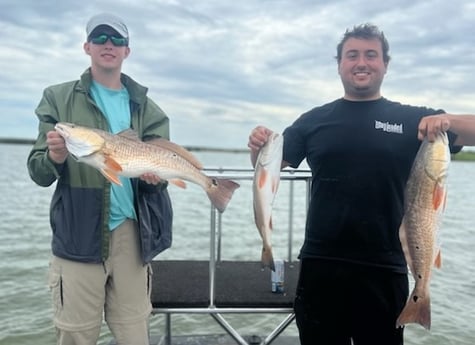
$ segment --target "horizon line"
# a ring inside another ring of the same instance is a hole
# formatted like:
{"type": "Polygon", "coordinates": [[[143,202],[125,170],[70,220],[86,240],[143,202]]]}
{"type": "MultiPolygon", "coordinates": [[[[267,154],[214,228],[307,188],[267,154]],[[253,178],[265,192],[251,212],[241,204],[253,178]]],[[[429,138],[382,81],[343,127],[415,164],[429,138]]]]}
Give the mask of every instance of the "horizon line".
{"type": "MultiPolygon", "coordinates": [[[[223,148],[203,146],[183,145],[184,148],[190,151],[201,151],[216,152],[239,153],[248,153],[250,149],[244,148],[223,148]]],[[[10,138],[0,137],[0,144],[4,144],[27,145],[33,145],[36,141],[35,139],[19,138],[10,138]]]]}

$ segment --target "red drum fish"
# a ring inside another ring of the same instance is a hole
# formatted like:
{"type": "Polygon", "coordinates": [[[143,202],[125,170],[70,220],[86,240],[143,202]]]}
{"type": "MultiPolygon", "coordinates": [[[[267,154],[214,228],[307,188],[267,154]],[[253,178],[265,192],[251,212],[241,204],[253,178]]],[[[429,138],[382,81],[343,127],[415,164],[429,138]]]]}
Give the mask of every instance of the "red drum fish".
{"type": "Polygon", "coordinates": [[[404,199],[404,214],[399,233],[401,243],[408,266],[415,281],[415,285],[408,300],[397,321],[396,327],[411,323],[417,323],[429,330],[431,325],[430,284],[433,266],[440,268],[441,264],[441,257],[438,242],[438,235],[446,202],[447,192],[447,182],[448,170],[451,158],[446,133],[440,133],[434,142],[429,142],[426,138],[422,143],[416,156],[406,187],[404,199]]]}
{"type": "Polygon", "coordinates": [[[263,267],[269,267],[274,271],[275,269],[273,256],[272,252],[271,237],[273,227],[272,220],[272,209],[274,200],[279,187],[281,166],[282,166],[283,136],[277,133],[273,133],[269,137],[265,145],[260,150],[256,162],[253,183],[253,202],[255,223],[263,240],[263,244],[261,260],[263,267]]]}
{"type": "Polygon", "coordinates": [[[209,177],[203,173],[201,163],[185,148],[163,138],[154,139],[147,142],[140,141],[136,132],[130,129],[117,134],[113,134],[99,129],[84,127],[68,123],[59,122],[55,126],[55,130],[64,138],[67,149],[76,159],[97,169],[112,183],[121,184],[118,175],[129,177],[138,177],[145,173],[152,173],[182,188],[186,187],[184,180],[194,183],[202,187],[212,204],[222,213],[231,199],[234,191],[240,186],[234,181],[209,177]]]}

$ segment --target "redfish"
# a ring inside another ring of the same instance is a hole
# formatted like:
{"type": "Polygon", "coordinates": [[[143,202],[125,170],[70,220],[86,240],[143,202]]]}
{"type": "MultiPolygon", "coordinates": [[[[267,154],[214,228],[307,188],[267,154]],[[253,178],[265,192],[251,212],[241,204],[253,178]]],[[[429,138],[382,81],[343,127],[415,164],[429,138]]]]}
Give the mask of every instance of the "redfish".
{"type": "Polygon", "coordinates": [[[425,139],[422,143],[417,154],[407,183],[404,199],[404,214],[399,233],[401,243],[407,263],[414,279],[415,285],[407,302],[396,323],[396,327],[411,323],[417,323],[429,330],[431,325],[430,284],[433,266],[440,268],[441,264],[441,256],[438,241],[438,233],[441,225],[447,197],[447,179],[449,166],[451,158],[446,133],[440,133],[434,142],[430,142],[425,139]]]}
{"type": "Polygon", "coordinates": [[[280,173],[282,164],[283,136],[277,133],[272,133],[269,137],[265,145],[260,150],[256,162],[253,183],[253,203],[255,223],[258,229],[263,242],[261,260],[263,267],[269,267],[274,271],[275,269],[272,251],[271,238],[273,228],[272,219],[272,209],[274,200],[277,193],[280,181],[280,173]]]}
{"type": "Polygon", "coordinates": [[[211,178],[202,172],[202,164],[185,148],[163,138],[154,139],[146,142],[141,141],[135,131],[129,130],[114,134],[98,129],[80,126],[69,123],[60,123],[55,124],[55,130],[64,138],[67,149],[76,159],[97,169],[112,183],[121,184],[118,175],[129,177],[138,177],[146,173],[152,173],[182,188],[186,187],[184,180],[194,183],[202,187],[212,203],[220,212],[224,211],[234,192],[240,186],[236,182],[226,179],[211,178]]]}

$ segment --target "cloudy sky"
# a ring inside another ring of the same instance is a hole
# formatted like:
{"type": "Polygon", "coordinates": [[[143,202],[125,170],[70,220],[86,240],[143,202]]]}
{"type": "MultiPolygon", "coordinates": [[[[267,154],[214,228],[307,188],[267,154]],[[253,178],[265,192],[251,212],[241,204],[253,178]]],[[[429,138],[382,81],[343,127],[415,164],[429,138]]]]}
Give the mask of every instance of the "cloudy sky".
{"type": "Polygon", "coordinates": [[[245,148],[250,130],[260,123],[280,132],[302,113],[313,107],[343,96],[335,60],[336,46],[345,30],[361,23],[370,22],[379,26],[389,40],[391,61],[382,90],[384,97],[404,103],[441,108],[453,113],[475,113],[475,40],[473,34],[475,22],[475,3],[470,0],[438,0],[424,1],[402,0],[219,0],[158,0],[72,1],[2,0],[0,15],[1,46],[0,53],[0,111],[2,115],[0,137],[36,138],[37,120],[33,112],[41,97],[43,89],[49,85],[76,79],[89,65],[89,58],[83,51],[86,21],[93,15],[107,10],[125,19],[131,34],[131,54],[124,64],[123,71],[149,88],[149,94],[171,118],[171,140],[183,145],[236,148],[245,148]]]}

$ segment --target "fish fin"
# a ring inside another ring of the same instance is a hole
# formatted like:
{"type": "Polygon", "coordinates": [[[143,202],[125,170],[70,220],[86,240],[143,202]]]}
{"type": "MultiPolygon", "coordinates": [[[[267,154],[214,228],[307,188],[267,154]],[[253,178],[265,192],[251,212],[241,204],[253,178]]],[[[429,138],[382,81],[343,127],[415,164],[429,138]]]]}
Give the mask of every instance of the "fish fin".
{"type": "Polygon", "coordinates": [[[257,219],[257,207],[255,199],[253,202],[253,208],[254,222],[259,229],[259,227],[257,221],[258,217],[257,219]]]}
{"type": "Polygon", "coordinates": [[[411,323],[417,323],[419,324],[428,330],[430,330],[431,324],[431,314],[430,297],[428,292],[426,297],[421,297],[416,295],[412,291],[411,295],[396,322],[396,327],[401,327],[406,324],[411,323]]]}
{"type": "Polygon", "coordinates": [[[223,179],[213,178],[210,187],[206,191],[207,195],[211,202],[218,211],[222,213],[231,199],[234,192],[241,185],[231,180],[227,179],[223,179]]]}
{"type": "Polygon", "coordinates": [[[103,176],[111,182],[118,185],[122,186],[122,183],[116,173],[117,172],[107,169],[102,169],[100,170],[103,176]]]}
{"type": "Polygon", "coordinates": [[[406,261],[407,265],[408,265],[411,272],[414,272],[413,263],[411,257],[407,235],[407,230],[405,224],[406,217],[403,217],[399,230],[399,236],[401,245],[406,261]]]}
{"type": "Polygon", "coordinates": [[[438,210],[441,205],[444,207],[445,207],[445,195],[446,195],[444,187],[438,184],[436,184],[435,188],[434,186],[433,197],[433,204],[434,210],[438,210]]]}
{"type": "Polygon", "coordinates": [[[118,133],[117,134],[117,135],[130,140],[137,141],[141,141],[138,135],[138,133],[134,130],[129,128],[118,133]]]}
{"type": "Polygon", "coordinates": [[[262,189],[266,182],[268,177],[268,171],[266,169],[262,169],[261,172],[258,177],[258,188],[261,189],[262,189]]]}
{"type": "Polygon", "coordinates": [[[273,271],[275,271],[274,258],[273,260],[272,248],[269,246],[264,245],[262,249],[262,254],[261,259],[262,267],[268,267],[273,271]]]}
{"type": "Polygon", "coordinates": [[[109,156],[104,155],[104,164],[106,165],[107,169],[108,170],[116,172],[120,172],[123,170],[121,165],[115,160],[109,156]]]}
{"type": "Polygon", "coordinates": [[[441,252],[440,249],[437,252],[437,254],[434,262],[434,266],[439,269],[441,268],[442,262],[441,252]]]}
{"type": "Polygon", "coordinates": [[[185,189],[186,189],[186,184],[183,180],[179,179],[170,179],[169,182],[177,186],[178,187],[185,189]]]}
{"type": "Polygon", "coordinates": [[[446,188],[445,192],[443,204],[443,211],[445,211],[447,202],[447,193],[448,195],[447,190],[446,188]]]}
{"type": "Polygon", "coordinates": [[[277,192],[279,186],[280,180],[280,176],[277,176],[273,178],[272,185],[272,193],[275,195],[277,192]]]}
{"type": "Polygon", "coordinates": [[[147,141],[146,140],[146,144],[154,145],[166,150],[171,151],[177,154],[186,160],[195,167],[200,170],[203,170],[203,165],[191,152],[187,150],[183,147],[168,140],[164,138],[154,138],[154,139],[147,141]]]}

